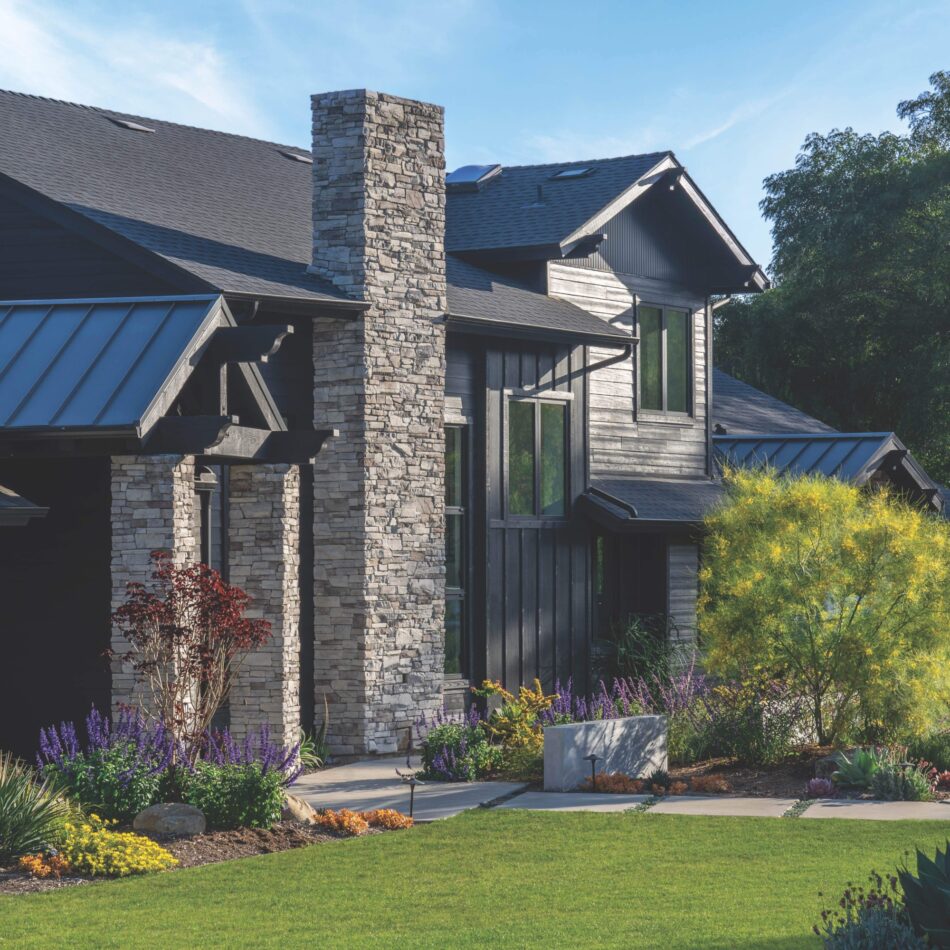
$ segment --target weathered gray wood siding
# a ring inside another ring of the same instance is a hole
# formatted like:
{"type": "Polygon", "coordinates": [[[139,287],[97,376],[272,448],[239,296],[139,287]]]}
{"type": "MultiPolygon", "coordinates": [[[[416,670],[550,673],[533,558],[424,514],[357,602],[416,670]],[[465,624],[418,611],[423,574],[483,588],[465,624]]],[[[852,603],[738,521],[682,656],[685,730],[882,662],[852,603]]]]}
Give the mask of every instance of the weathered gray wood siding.
{"type": "MultiPolygon", "coordinates": [[[[590,373],[590,465],[592,476],[611,474],[681,476],[703,476],[707,471],[706,338],[705,300],[695,292],[658,279],[552,262],[548,266],[548,294],[567,300],[632,333],[634,320],[634,296],[638,294],[643,304],[659,304],[692,310],[693,350],[692,377],[692,412],[689,419],[665,417],[637,410],[636,351],[630,359],[590,373]]],[[[590,364],[609,358],[616,352],[591,347],[590,364]]]]}
{"type": "Polygon", "coordinates": [[[671,542],[668,546],[667,569],[667,613],[675,625],[681,641],[692,642],[696,640],[699,552],[698,546],[694,543],[671,542]]]}
{"type": "Polygon", "coordinates": [[[447,343],[446,355],[445,404],[446,422],[467,422],[474,420],[476,409],[476,355],[472,348],[450,337],[447,343]]]}

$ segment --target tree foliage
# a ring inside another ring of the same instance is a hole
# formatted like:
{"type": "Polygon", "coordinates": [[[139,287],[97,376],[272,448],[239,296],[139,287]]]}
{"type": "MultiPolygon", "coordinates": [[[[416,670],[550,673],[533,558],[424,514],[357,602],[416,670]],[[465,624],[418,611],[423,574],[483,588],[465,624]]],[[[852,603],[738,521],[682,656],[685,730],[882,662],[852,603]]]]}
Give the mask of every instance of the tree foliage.
{"type": "Polygon", "coordinates": [[[845,431],[896,431],[935,478],[950,480],[950,73],[934,73],[930,90],[898,106],[898,115],[909,123],[908,133],[860,134],[849,128],[807,138],[793,168],[766,178],[762,211],[771,222],[775,251],[772,266],[775,289],[720,309],[717,325],[717,357],[725,369],[845,431]]]}
{"type": "Polygon", "coordinates": [[[734,678],[760,673],[784,681],[808,700],[816,736],[823,745],[844,738],[903,738],[927,729],[947,714],[950,694],[950,524],[918,510],[882,490],[866,493],[840,481],[821,477],[797,478],[741,469],[728,473],[729,501],[710,515],[701,577],[700,624],[711,670],[734,678]]]}

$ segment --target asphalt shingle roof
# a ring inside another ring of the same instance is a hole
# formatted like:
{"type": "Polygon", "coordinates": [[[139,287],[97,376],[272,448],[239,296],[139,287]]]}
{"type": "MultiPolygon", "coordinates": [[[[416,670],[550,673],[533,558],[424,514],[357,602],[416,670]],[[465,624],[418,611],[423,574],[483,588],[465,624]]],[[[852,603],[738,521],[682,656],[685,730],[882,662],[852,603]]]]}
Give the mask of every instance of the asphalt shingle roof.
{"type": "MultiPolygon", "coordinates": [[[[629,477],[625,478],[600,478],[592,481],[592,487],[633,506],[637,513],[634,522],[650,521],[698,523],[725,497],[725,490],[721,481],[702,479],[653,479],[629,477]]],[[[618,520],[629,520],[629,514],[616,507],[618,520]]]]}
{"type": "Polygon", "coordinates": [[[609,159],[539,165],[507,166],[477,191],[449,191],[447,204],[446,250],[451,251],[497,249],[556,244],[563,240],[629,187],[670,153],[656,152],[609,159]],[[591,168],[591,174],[580,177],[560,180],[552,178],[560,169],[591,168]]]}
{"type": "Polygon", "coordinates": [[[714,369],[713,382],[713,422],[725,427],[727,434],[758,433],[786,433],[835,432],[833,428],[797,409],[745,383],[718,369],[714,369]]]}
{"type": "Polygon", "coordinates": [[[525,330],[542,330],[588,336],[615,339],[620,343],[632,343],[630,334],[567,302],[537,293],[509,278],[494,274],[449,255],[447,259],[449,310],[453,315],[476,318],[490,324],[501,324],[525,330]]]}
{"type": "MultiPolygon", "coordinates": [[[[286,158],[285,151],[307,157],[306,150],[255,139],[12,92],[0,92],[0,172],[158,254],[224,292],[336,302],[348,299],[339,290],[306,271],[311,253],[312,166],[286,158]],[[128,120],[153,129],[153,133],[133,131],[110,120],[128,120]]],[[[449,311],[517,326],[617,335],[613,329],[580,309],[452,258],[448,259],[449,311]]],[[[574,199],[557,208],[551,223],[572,220],[595,210],[649,162],[643,157],[588,164],[604,165],[594,176],[551,189],[573,188],[574,199]]]]}

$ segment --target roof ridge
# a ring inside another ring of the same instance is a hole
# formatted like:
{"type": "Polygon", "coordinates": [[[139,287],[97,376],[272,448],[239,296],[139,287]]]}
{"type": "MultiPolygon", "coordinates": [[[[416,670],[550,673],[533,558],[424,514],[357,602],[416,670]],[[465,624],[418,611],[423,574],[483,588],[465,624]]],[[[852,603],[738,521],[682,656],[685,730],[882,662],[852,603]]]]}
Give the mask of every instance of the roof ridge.
{"type": "Polygon", "coordinates": [[[111,108],[74,102],[54,97],[24,92],[16,90],[0,89],[0,95],[9,95],[48,102],[85,110],[107,116],[113,116],[150,123],[158,123],[179,128],[253,142],[281,149],[290,149],[311,156],[311,150],[302,146],[280,143],[234,132],[229,132],[131,113],[127,113],[111,108]]]}
{"type": "Polygon", "coordinates": [[[644,158],[654,156],[674,155],[673,150],[666,149],[657,151],[641,153],[632,153],[618,156],[584,159],[578,159],[541,163],[513,165],[508,165],[501,163],[503,169],[523,169],[532,168],[537,169],[601,163],[624,160],[625,159],[644,158]]]}

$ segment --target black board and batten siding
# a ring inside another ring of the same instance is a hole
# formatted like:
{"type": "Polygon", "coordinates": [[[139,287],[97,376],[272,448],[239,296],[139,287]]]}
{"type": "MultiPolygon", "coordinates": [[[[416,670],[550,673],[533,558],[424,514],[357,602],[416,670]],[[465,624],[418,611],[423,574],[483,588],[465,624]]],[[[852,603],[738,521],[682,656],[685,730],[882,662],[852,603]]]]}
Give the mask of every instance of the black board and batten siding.
{"type": "Polygon", "coordinates": [[[486,593],[486,675],[502,679],[509,686],[530,682],[536,675],[549,690],[558,677],[563,681],[573,675],[577,683],[585,679],[588,664],[590,564],[589,533],[585,520],[572,516],[573,499],[585,488],[584,428],[585,400],[583,348],[560,347],[542,350],[491,349],[486,352],[486,454],[488,465],[486,508],[488,587],[486,593]],[[569,442],[568,509],[565,518],[530,520],[505,517],[505,391],[535,390],[571,393],[569,442]]]}
{"type": "Polygon", "coordinates": [[[470,665],[469,680],[501,679],[510,689],[539,677],[547,689],[573,675],[577,684],[585,682],[589,659],[590,548],[587,520],[573,514],[573,502],[587,485],[585,446],[585,355],[583,347],[507,344],[470,337],[450,338],[447,356],[446,422],[473,420],[474,478],[471,522],[474,532],[470,665]],[[569,397],[567,510],[564,518],[509,518],[506,509],[506,403],[511,393],[541,397],[552,391],[569,397]]]}

